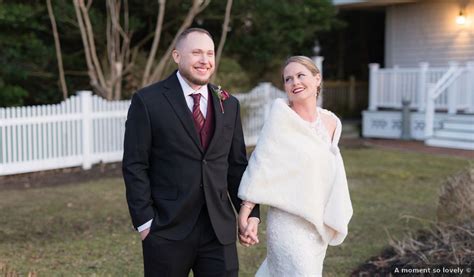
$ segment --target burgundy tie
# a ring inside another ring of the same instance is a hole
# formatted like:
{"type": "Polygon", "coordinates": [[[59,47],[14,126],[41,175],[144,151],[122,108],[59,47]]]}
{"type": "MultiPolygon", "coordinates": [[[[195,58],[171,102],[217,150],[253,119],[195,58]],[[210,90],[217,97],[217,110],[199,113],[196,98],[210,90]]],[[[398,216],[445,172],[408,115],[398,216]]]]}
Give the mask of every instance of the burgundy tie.
{"type": "Polygon", "coordinates": [[[200,102],[201,94],[198,93],[190,95],[193,97],[194,103],[192,111],[193,115],[194,123],[197,130],[198,134],[200,134],[202,129],[204,125],[205,119],[200,109],[200,102]]]}

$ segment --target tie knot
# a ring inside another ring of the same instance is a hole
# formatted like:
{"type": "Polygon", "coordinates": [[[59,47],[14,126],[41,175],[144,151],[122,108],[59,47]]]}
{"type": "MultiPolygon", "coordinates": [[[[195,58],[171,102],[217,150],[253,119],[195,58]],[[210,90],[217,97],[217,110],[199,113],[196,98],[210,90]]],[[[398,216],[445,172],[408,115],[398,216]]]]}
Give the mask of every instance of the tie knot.
{"type": "Polygon", "coordinates": [[[201,96],[201,94],[199,93],[194,93],[190,95],[193,97],[194,103],[199,103],[201,96]]]}

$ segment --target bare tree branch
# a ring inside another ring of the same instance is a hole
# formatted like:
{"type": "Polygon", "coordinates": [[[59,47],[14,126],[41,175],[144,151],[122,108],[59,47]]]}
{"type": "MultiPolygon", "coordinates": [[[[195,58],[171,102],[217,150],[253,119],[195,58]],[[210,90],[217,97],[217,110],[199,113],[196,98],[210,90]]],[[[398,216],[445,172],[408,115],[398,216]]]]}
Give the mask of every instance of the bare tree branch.
{"type": "Polygon", "coordinates": [[[92,4],[93,0],[88,0],[88,4],[87,2],[86,6],[88,12],[92,4]]]}
{"type": "Polygon", "coordinates": [[[161,36],[163,22],[165,11],[165,6],[166,0],[158,0],[159,6],[159,10],[154,36],[152,47],[148,58],[142,80],[142,86],[145,86],[149,79],[151,68],[155,59],[156,54],[160,40],[161,36]]]}
{"type": "Polygon", "coordinates": [[[88,38],[88,40],[90,52],[97,77],[98,77],[99,85],[103,87],[106,87],[106,83],[102,69],[101,65],[97,56],[97,53],[95,45],[94,34],[88,11],[83,1],[79,1],[80,5],[79,7],[82,13],[83,19],[85,26],[86,34],[88,38]]]}
{"type": "MultiPolygon", "coordinates": [[[[136,48],[140,48],[143,47],[144,44],[148,43],[149,40],[153,38],[154,38],[155,33],[154,32],[146,35],[146,36],[136,43],[135,43],[133,47],[132,46],[133,52],[136,48]]],[[[174,24],[177,20],[175,17],[174,19],[170,19],[163,23],[162,32],[167,29],[174,24]]]]}
{"type": "Polygon", "coordinates": [[[178,36],[186,29],[191,25],[196,15],[203,11],[209,4],[211,0],[193,0],[193,4],[186,17],[175,36],[169,46],[167,50],[156,67],[151,77],[147,83],[151,83],[151,82],[159,80],[161,77],[165,68],[167,62],[170,57],[171,53],[175,46],[178,36]]]}
{"type": "Polygon", "coordinates": [[[83,6],[83,0],[74,0],[73,2],[80,31],[83,44],[86,61],[91,86],[95,89],[98,94],[104,97],[106,96],[104,91],[99,84],[95,70],[93,65],[89,46],[88,39],[86,32],[86,29],[84,25],[84,20],[80,8],[81,2],[83,6]]]}
{"type": "Polygon", "coordinates": [[[121,98],[122,86],[122,82],[124,75],[130,73],[136,55],[131,55],[130,46],[132,32],[129,31],[129,15],[128,0],[106,0],[106,7],[107,16],[106,21],[106,58],[100,62],[97,54],[92,26],[88,13],[92,0],[88,0],[87,7],[84,3],[84,0],[74,0],[74,4],[76,12],[79,28],[81,32],[91,85],[98,94],[109,100],[121,98]],[[123,29],[121,23],[121,10],[123,13],[123,29]]]}
{"type": "Polygon", "coordinates": [[[211,80],[212,82],[217,78],[218,70],[219,65],[223,49],[229,29],[229,25],[232,6],[233,0],[227,0],[226,10],[225,15],[224,22],[222,26],[222,32],[218,47],[218,49],[216,55],[215,67],[215,71],[214,75],[211,80]]]}
{"type": "Polygon", "coordinates": [[[60,42],[55,18],[51,3],[51,0],[46,0],[47,7],[48,11],[48,14],[50,18],[54,38],[56,53],[58,65],[60,81],[60,84],[63,95],[63,99],[66,100],[68,96],[68,93],[65,78],[62,58],[62,54],[60,42]]]}
{"type": "Polygon", "coordinates": [[[159,8],[155,29],[153,33],[131,47],[131,38],[133,33],[130,29],[129,12],[129,5],[128,0],[106,0],[106,32],[105,36],[106,42],[106,53],[100,60],[97,52],[94,34],[89,13],[93,0],[73,0],[79,29],[81,34],[90,83],[96,93],[109,100],[121,98],[122,90],[125,79],[132,88],[141,84],[145,85],[161,78],[163,73],[172,61],[170,58],[178,37],[183,31],[191,25],[195,17],[209,5],[210,0],[193,0],[192,5],[180,27],[161,59],[156,59],[163,30],[167,28],[169,22],[164,23],[166,0],[158,0],[159,8]],[[153,41],[145,68],[145,75],[138,77],[132,74],[135,62],[144,44],[153,35],[153,41]]]}

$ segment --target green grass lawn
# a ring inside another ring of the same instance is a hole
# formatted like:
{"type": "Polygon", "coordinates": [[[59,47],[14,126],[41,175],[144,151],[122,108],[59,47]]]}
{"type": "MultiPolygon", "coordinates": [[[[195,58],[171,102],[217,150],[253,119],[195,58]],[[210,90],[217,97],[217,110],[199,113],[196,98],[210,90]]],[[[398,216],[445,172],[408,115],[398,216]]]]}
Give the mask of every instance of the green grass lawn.
{"type": "MultiPolygon", "coordinates": [[[[140,242],[138,235],[132,228],[124,196],[123,179],[115,178],[73,185],[24,190],[0,190],[0,268],[6,265],[22,275],[30,271],[35,271],[41,276],[97,275],[102,276],[139,276],[143,274],[140,242]]],[[[430,220],[435,219],[439,187],[447,176],[468,165],[467,159],[367,148],[357,149],[343,149],[344,156],[354,210],[354,215],[349,226],[349,235],[341,246],[329,248],[325,264],[325,271],[328,276],[346,276],[361,263],[370,257],[376,255],[387,245],[388,235],[400,239],[408,229],[415,230],[421,227],[420,222],[416,220],[407,221],[403,217],[407,215],[430,220]]],[[[241,276],[252,276],[265,256],[265,217],[260,229],[261,244],[252,248],[239,247],[241,276]]]]}

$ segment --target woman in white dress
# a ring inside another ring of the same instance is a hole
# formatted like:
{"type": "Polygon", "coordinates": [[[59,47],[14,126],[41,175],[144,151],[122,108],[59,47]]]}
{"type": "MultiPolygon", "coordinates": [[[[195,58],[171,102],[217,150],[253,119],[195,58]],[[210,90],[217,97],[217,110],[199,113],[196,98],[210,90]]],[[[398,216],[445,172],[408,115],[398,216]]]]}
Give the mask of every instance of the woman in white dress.
{"type": "Polygon", "coordinates": [[[321,73],[310,58],[302,56],[293,56],[286,61],[283,71],[283,80],[288,99],[277,99],[273,104],[241,182],[239,190],[239,197],[244,200],[239,216],[241,239],[256,238],[256,227],[250,225],[245,229],[245,223],[255,203],[269,205],[267,220],[267,257],[255,276],[321,276],[324,259],[328,245],[339,245],[347,235],[347,226],[352,215],[352,209],[343,162],[339,151],[338,144],[341,132],[341,122],[332,112],[317,107],[317,98],[321,90],[321,73]]]}

